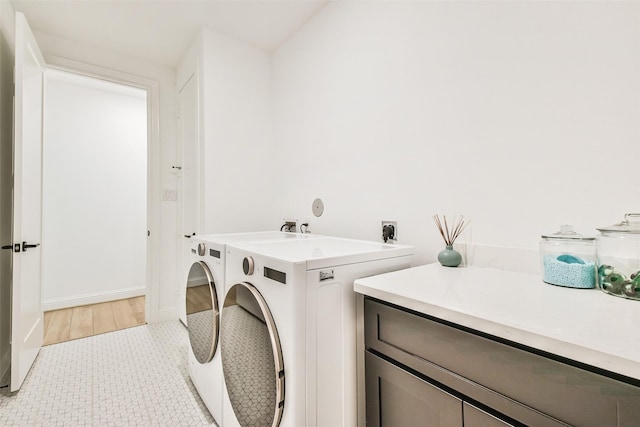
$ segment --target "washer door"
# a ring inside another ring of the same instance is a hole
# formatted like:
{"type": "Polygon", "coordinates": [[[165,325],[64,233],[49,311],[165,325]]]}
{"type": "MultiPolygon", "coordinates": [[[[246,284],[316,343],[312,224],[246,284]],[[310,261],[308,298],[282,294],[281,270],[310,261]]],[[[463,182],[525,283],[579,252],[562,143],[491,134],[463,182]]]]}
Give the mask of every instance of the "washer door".
{"type": "Polygon", "coordinates": [[[217,348],[219,331],[219,307],[216,287],[211,273],[205,262],[199,261],[191,265],[187,281],[186,300],[187,328],[188,326],[190,344],[197,361],[202,364],[209,362],[213,357],[217,348]]]}
{"type": "Polygon", "coordinates": [[[239,283],[230,288],[225,298],[221,326],[221,349],[223,369],[228,396],[237,419],[242,427],[255,426],[274,427],[279,425],[284,410],[284,389],[285,377],[281,346],[276,327],[266,302],[257,289],[249,283],[239,283]]]}

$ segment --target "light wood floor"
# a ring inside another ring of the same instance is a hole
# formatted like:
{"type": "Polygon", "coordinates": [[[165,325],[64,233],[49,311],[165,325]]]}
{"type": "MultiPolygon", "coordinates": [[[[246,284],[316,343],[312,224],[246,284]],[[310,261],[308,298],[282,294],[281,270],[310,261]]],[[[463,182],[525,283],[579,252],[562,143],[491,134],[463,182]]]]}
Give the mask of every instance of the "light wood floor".
{"type": "Polygon", "coordinates": [[[119,300],[103,303],[81,306],[45,312],[44,317],[44,339],[43,346],[91,336],[145,324],[145,297],[141,296],[128,299],[119,300]]]}
{"type": "Polygon", "coordinates": [[[209,284],[191,287],[188,287],[186,291],[186,313],[191,314],[212,309],[212,299],[209,284]]]}

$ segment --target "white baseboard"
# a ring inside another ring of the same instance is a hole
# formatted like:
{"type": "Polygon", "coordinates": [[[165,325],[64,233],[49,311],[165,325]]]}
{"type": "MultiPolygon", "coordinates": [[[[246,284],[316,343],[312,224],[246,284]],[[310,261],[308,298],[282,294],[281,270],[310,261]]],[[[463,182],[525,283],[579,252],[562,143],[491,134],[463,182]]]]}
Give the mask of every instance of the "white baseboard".
{"type": "Polygon", "coordinates": [[[158,322],[170,320],[175,320],[179,318],[176,314],[176,309],[174,308],[168,308],[170,309],[166,309],[160,310],[158,312],[158,316],[156,320],[156,322],[158,322]]]}
{"type": "Polygon", "coordinates": [[[43,310],[47,311],[60,309],[84,305],[93,304],[122,299],[145,295],[146,291],[145,287],[138,287],[134,288],[128,288],[112,291],[81,295],[77,296],[51,299],[43,301],[43,310]]]}

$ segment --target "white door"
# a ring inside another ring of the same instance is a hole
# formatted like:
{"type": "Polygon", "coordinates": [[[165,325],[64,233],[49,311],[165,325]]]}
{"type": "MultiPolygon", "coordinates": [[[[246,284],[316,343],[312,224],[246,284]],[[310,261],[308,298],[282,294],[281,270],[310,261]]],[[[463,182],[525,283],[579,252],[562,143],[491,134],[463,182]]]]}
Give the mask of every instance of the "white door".
{"type": "Polygon", "coordinates": [[[178,246],[180,263],[178,272],[180,286],[178,307],[180,307],[179,318],[186,326],[186,316],[185,305],[187,276],[191,265],[190,249],[191,247],[190,236],[199,231],[197,226],[198,198],[199,191],[197,176],[198,172],[197,139],[198,135],[197,104],[197,83],[196,78],[194,74],[179,92],[179,121],[180,143],[180,163],[178,167],[179,185],[179,222],[178,226],[180,243],[178,246]]]}
{"type": "Polygon", "coordinates": [[[26,20],[23,14],[16,12],[14,127],[14,162],[13,167],[14,179],[13,202],[13,241],[15,246],[12,262],[12,315],[11,338],[11,383],[10,388],[12,392],[20,388],[42,346],[43,336],[43,316],[41,290],[41,250],[39,246],[41,240],[42,184],[42,139],[44,60],[26,20]]]}

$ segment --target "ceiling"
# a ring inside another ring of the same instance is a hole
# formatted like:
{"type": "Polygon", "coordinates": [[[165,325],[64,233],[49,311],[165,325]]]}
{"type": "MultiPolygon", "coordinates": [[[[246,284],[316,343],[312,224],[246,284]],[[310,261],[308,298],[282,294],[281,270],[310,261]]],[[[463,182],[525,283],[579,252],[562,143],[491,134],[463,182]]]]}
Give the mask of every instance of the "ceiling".
{"type": "Polygon", "coordinates": [[[80,41],[98,47],[126,54],[161,65],[176,67],[198,32],[203,27],[219,31],[268,51],[274,51],[330,0],[10,0],[15,10],[24,13],[33,30],[80,41]]]}

